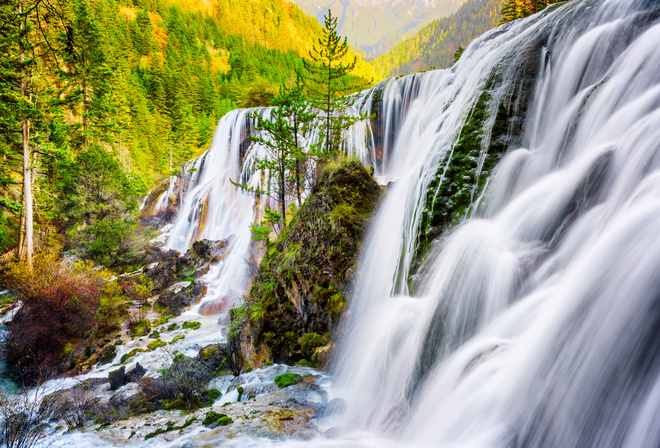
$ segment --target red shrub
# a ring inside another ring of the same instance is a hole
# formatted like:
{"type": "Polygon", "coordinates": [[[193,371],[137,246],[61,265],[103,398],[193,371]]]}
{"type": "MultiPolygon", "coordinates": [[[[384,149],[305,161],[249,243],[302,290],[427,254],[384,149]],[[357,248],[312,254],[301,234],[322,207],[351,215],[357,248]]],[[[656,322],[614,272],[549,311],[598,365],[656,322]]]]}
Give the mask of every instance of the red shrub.
{"type": "Polygon", "coordinates": [[[103,273],[91,269],[90,265],[57,260],[54,255],[41,255],[36,257],[33,270],[29,271],[23,264],[13,264],[6,273],[7,279],[10,286],[18,290],[22,306],[10,325],[10,333],[7,341],[8,363],[17,367],[30,377],[36,375],[39,368],[51,370],[56,367],[64,355],[71,351],[72,346],[68,344],[88,337],[96,331],[98,326],[97,312],[101,303],[101,296],[104,285],[103,273]]]}

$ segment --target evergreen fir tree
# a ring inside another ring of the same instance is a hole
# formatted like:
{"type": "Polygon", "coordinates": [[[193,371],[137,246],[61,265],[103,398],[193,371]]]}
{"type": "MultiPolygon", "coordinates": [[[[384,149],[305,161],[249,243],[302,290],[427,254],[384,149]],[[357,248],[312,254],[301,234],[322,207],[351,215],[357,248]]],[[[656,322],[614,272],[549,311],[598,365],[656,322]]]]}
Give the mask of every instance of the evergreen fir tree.
{"type": "Polygon", "coordinates": [[[337,18],[332,16],[331,9],[325,17],[325,23],[322,36],[309,54],[311,61],[303,60],[306,71],[306,85],[313,105],[322,112],[322,121],[320,127],[322,143],[318,150],[319,155],[323,157],[330,157],[336,155],[342,150],[341,143],[342,132],[357,121],[367,118],[364,116],[347,114],[346,109],[353,103],[353,99],[346,95],[367,85],[362,82],[358,82],[350,76],[357,63],[356,57],[348,63],[344,62],[349,52],[346,38],[342,39],[337,33],[337,18]]]}

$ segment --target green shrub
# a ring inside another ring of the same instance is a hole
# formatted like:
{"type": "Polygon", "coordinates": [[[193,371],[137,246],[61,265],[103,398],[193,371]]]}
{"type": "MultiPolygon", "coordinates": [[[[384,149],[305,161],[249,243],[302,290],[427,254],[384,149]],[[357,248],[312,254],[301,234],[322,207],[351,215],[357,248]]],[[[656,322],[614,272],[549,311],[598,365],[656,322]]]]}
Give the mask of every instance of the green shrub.
{"type": "Polygon", "coordinates": [[[203,407],[213,403],[208,400],[207,382],[212,378],[212,371],[202,363],[192,358],[177,355],[169,367],[159,371],[161,377],[155,378],[146,378],[141,381],[142,392],[147,401],[154,403],[165,400],[171,403],[180,397],[184,400],[187,409],[203,407]]]}
{"type": "Polygon", "coordinates": [[[149,334],[151,330],[151,325],[148,319],[138,319],[133,321],[129,321],[128,325],[130,333],[132,337],[139,337],[144,336],[149,334]]]}

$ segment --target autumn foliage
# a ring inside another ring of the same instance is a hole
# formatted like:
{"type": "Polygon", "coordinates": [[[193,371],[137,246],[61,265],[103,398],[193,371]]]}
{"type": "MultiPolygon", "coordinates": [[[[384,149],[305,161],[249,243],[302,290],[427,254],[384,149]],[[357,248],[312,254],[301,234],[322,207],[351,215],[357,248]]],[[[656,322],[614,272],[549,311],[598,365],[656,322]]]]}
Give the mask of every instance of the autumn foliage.
{"type": "Polygon", "coordinates": [[[106,282],[107,275],[104,271],[96,270],[88,263],[59,260],[52,254],[41,254],[36,257],[33,271],[28,270],[25,265],[17,263],[9,266],[5,273],[5,279],[9,286],[17,290],[22,306],[9,325],[10,332],[7,341],[8,363],[18,368],[27,379],[36,378],[45,371],[52,372],[62,372],[69,368],[74,350],[85,342],[92,341],[111,331],[118,329],[123,310],[122,299],[119,295],[120,290],[114,282],[106,282]]]}

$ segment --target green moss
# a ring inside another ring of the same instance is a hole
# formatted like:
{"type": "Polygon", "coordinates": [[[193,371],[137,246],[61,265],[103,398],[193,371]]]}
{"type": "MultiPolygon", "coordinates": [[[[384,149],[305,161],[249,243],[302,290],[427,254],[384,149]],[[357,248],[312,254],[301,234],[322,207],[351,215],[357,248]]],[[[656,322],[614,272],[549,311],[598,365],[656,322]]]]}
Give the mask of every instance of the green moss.
{"type": "Polygon", "coordinates": [[[178,341],[186,338],[185,337],[184,335],[180,335],[175,337],[169,343],[169,344],[173,344],[178,341]]]}
{"type": "Polygon", "coordinates": [[[159,339],[160,337],[160,332],[159,334],[158,330],[154,330],[149,336],[149,338],[154,339],[159,339]]]}
{"type": "Polygon", "coordinates": [[[184,321],[182,325],[182,329],[190,329],[195,330],[200,328],[201,324],[200,322],[196,321],[184,321]]]}
{"type": "Polygon", "coordinates": [[[156,340],[151,342],[147,345],[147,347],[148,351],[152,351],[159,347],[161,347],[167,345],[167,343],[159,339],[156,340]]]}
{"type": "Polygon", "coordinates": [[[184,429],[194,423],[198,419],[195,417],[190,417],[182,426],[175,426],[171,421],[166,423],[166,428],[160,428],[153,432],[146,435],[144,441],[148,440],[158,435],[166,433],[172,431],[184,429]]]}
{"type": "Polygon", "coordinates": [[[306,359],[302,359],[300,360],[293,365],[296,366],[300,366],[311,367],[315,367],[315,365],[309,361],[306,360],[306,359]]]}
{"type": "Polygon", "coordinates": [[[215,389],[213,389],[208,391],[206,397],[208,401],[213,402],[222,396],[222,394],[219,390],[215,389]]]}
{"type": "Polygon", "coordinates": [[[248,366],[246,369],[246,373],[249,373],[253,371],[253,367],[252,366],[248,366]]]}
{"type": "Polygon", "coordinates": [[[172,323],[167,327],[167,331],[174,331],[178,329],[179,327],[177,323],[172,323]]]}
{"type": "Polygon", "coordinates": [[[186,409],[187,405],[187,404],[183,397],[178,397],[172,400],[162,400],[161,404],[162,404],[164,409],[168,410],[177,409],[186,409]]]}
{"type": "Polygon", "coordinates": [[[120,360],[121,364],[123,364],[130,358],[136,354],[140,352],[144,352],[146,350],[142,349],[136,349],[138,348],[134,349],[133,349],[129,352],[123,355],[122,356],[120,360]]]}
{"type": "Polygon", "coordinates": [[[267,362],[264,362],[263,366],[266,367],[274,365],[274,363],[270,361],[265,361],[267,362]]]}
{"type": "Polygon", "coordinates": [[[210,411],[205,414],[205,418],[203,422],[203,425],[208,427],[214,424],[218,426],[224,426],[233,423],[233,420],[225,414],[218,413],[214,411],[210,411]]]}
{"type": "Polygon", "coordinates": [[[225,426],[233,423],[234,422],[233,419],[225,415],[223,416],[221,416],[217,421],[217,425],[220,426],[225,426]]]}
{"type": "Polygon", "coordinates": [[[330,340],[330,334],[326,332],[323,336],[316,333],[309,333],[304,335],[300,339],[301,353],[304,358],[310,359],[314,353],[317,348],[324,346],[328,344],[330,340]]]}
{"type": "Polygon", "coordinates": [[[302,382],[302,378],[300,375],[292,373],[286,373],[275,376],[274,380],[276,384],[279,388],[283,388],[302,382]]]}
{"type": "MultiPolygon", "coordinates": [[[[163,324],[167,323],[173,316],[171,315],[164,315],[157,319],[153,322],[153,326],[156,327],[163,324]]],[[[177,324],[173,324],[171,325],[175,325],[177,324]]]]}

